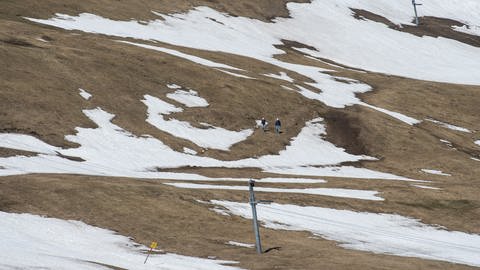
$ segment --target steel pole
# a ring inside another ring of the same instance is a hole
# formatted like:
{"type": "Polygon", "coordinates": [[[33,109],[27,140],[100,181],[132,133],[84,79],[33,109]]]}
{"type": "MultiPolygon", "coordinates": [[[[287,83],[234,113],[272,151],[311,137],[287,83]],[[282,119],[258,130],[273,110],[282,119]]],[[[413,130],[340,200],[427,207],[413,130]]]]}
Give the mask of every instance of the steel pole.
{"type": "Polygon", "coordinates": [[[418,14],[417,16],[417,11],[416,7],[417,5],[415,1],[416,0],[412,0],[412,4],[414,8],[415,16],[415,21],[417,26],[419,25],[418,14]]]}
{"type": "Polygon", "coordinates": [[[260,236],[259,230],[257,217],[256,206],[257,203],[255,199],[255,196],[253,188],[255,183],[253,180],[249,180],[249,187],[250,199],[249,203],[250,203],[252,209],[252,213],[253,227],[255,235],[256,243],[256,247],[257,253],[261,254],[262,250],[260,236]]]}

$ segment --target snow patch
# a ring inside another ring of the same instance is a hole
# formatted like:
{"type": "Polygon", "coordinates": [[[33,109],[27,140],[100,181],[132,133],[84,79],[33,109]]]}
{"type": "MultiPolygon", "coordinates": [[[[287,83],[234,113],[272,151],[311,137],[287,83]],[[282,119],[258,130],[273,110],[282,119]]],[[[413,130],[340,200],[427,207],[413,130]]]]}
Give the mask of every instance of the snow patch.
{"type": "Polygon", "coordinates": [[[229,75],[241,78],[248,79],[256,79],[245,75],[232,72],[227,71],[222,69],[215,69],[229,75]]]}
{"type": "Polygon", "coordinates": [[[255,246],[255,244],[250,244],[244,243],[233,241],[228,241],[226,244],[234,246],[249,248],[254,248],[255,246]]]}
{"type": "Polygon", "coordinates": [[[411,186],[418,187],[416,188],[429,189],[436,190],[440,190],[440,188],[434,187],[429,186],[421,185],[412,184],[411,186]]]}
{"type": "Polygon", "coordinates": [[[295,178],[274,178],[268,177],[270,178],[266,178],[258,179],[257,181],[265,183],[325,183],[328,181],[321,179],[315,179],[295,178]]]}
{"type": "Polygon", "coordinates": [[[421,121],[411,117],[404,115],[400,113],[391,111],[381,108],[362,102],[359,103],[359,104],[375,110],[379,111],[388,115],[396,119],[409,125],[412,125],[419,124],[421,121]]]}
{"type": "Polygon", "coordinates": [[[197,152],[195,150],[185,147],[183,147],[183,152],[187,154],[193,155],[197,155],[197,152]]]}
{"type": "MultiPolygon", "coordinates": [[[[379,194],[377,191],[363,190],[359,190],[336,188],[316,188],[294,189],[273,188],[261,187],[255,187],[255,191],[260,192],[287,193],[295,193],[302,194],[319,195],[335,197],[348,198],[367,200],[379,201],[383,201],[384,199],[375,195],[379,194]]],[[[202,184],[184,183],[166,183],[164,184],[174,186],[178,188],[197,189],[208,189],[227,190],[231,190],[248,191],[250,187],[246,186],[237,186],[215,185],[202,184]]]]}
{"type": "Polygon", "coordinates": [[[426,173],[431,174],[445,176],[451,176],[451,174],[443,173],[442,171],[429,169],[421,169],[421,171],[426,173]]]}
{"type": "Polygon", "coordinates": [[[81,88],[79,88],[79,92],[80,96],[82,96],[85,100],[89,100],[92,96],[92,95],[83,89],[81,88]]]}
{"type": "Polygon", "coordinates": [[[437,120],[431,119],[427,118],[429,119],[424,119],[427,121],[432,122],[441,126],[445,128],[446,128],[457,131],[468,133],[473,133],[469,129],[457,126],[442,122],[437,120]]]}
{"type": "Polygon", "coordinates": [[[168,93],[166,96],[171,99],[183,104],[188,107],[206,107],[210,104],[203,98],[198,96],[198,92],[197,92],[193,90],[186,91],[182,90],[177,90],[173,93],[168,93]]]}

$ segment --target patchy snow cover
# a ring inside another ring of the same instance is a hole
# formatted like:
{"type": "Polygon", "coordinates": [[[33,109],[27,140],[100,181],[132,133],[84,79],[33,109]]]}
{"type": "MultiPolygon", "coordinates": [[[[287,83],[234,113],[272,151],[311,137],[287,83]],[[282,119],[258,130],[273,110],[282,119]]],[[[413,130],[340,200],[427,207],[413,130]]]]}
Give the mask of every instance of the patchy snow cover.
{"type": "MultiPolygon", "coordinates": [[[[377,191],[363,190],[346,189],[338,188],[315,188],[293,189],[275,188],[259,187],[255,187],[255,191],[260,192],[290,193],[318,195],[347,198],[378,201],[383,201],[384,199],[375,195],[379,194],[377,191]]],[[[249,189],[248,185],[242,186],[211,185],[205,184],[181,183],[166,183],[164,184],[174,186],[178,188],[197,189],[208,189],[229,190],[233,190],[248,191],[249,189]]]]}
{"type": "MultiPolygon", "coordinates": [[[[322,139],[325,129],[319,118],[309,121],[297,136],[291,140],[290,145],[276,155],[270,155],[233,161],[224,161],[202,156],[196,156],[175,151],[159,140],[150,136],[138,137],[110,122],[114,115],[97,108],[92,110],[83,110],[84,114],[96,124],[99,128],[76,128],[77,134],[65,136],[67,140],[79,144],[78,148],[61,149],[53,148],[63,155],[83,158],[84,162],[78,162],[57,156],[53,156],[53,151],[32,157],[25,156],[0,158],[0,175],[7,175],[31,173],[63,173],[133,177],[142,178],[177,179],[188,180],[213,180],[209,178],[194,174],[163,172],[157,170],[158,168],[199,167],[212,167],[243,168],[248,167],[259,168],[269,172],[295,175],[328,176],[409,180],[407,178],[360,168],[348,167],[329,167],[319,168],[307,166],[332,165],[348,161],[369,160],[376,160],[372,157],[352,155],[322,139]]],[[[1,141],[6,148],[21,149],[27,150],[23,141],[37,140],[30,136],[18,134],[8,134],[14,139],[1,141]]],[[[179,109],[158,99],[153,99],[159,103],[154,106],[157,112],[173,111],[179,109]]],[[[30,148],[36,150],[38,146],[36,141],[30,148]]]]}
{"type": "Polygon", "coordinates": [[[255,247],[255,244],[250,244],[244,243],[233,241],[228,241],[226,244],[234,246],[244,247],[248,248],[252,248],[255,247]]]}
{"type": "Polygon", "coordinates": [[[436,190],[440,190],[440,188],[434,187],[429,186],[421,185],[412,184],[411,186],[418,187],[416,188],[429,189],[436,190]]]}
{"type": "MultiPolygon", "coordinates": [[[[310,3],[288,3],[290,18],[277,18],[271,23],[243,17],[233,17],[206,7],[198,7],[184,14],[167,14],[154,13],[163,18],[143,24],[136,21],[116,21],[85,13],[74,16],[58,14],[53,18],[45,20],[29,18],[29,20],[66,29],[148,40],[155,40],[176,45],[214,51],[219,51],[246,56],[273,63],[272,56],[283,52],[273,46],[281,43],[281,39],[294,41],[309,45],[319,50],[314,56],[329,59],[348,66],[424,80],[466,84],[480,84],[480,75],[475,75],[480,68],[479,53],[480,49],[447,38],[420,37],[388,28],[384,24],[371,21],[355,19],[350,8],[364,9],[386,17],[396,23],[411,23],[412,15],[411,3],[407,1],[389,1],[317,0],[310,3]],[[415,66],[404,59],[416,59],[415,66]],[[313,24],[317,27],[305,27],[313,24]]],[[[455,19],[466,22],[470,25],[480,25],[477,12],[479,4],[476,0],[432,0],[422,6],[419,14],[455,19]]]]}
{"type": "MultiPolygon", "coordinates": [[[[458,231],[450,231],[437,227],[424,224],[414,219],[392,214],[381,214],[315,207],[275,204],[257,206],[258,218],[265,227],[275,229],[302,231],[309,231],[326,239],[336,241],[344,248],[401,256],[445,261],[475,266],[480,266],[480,235],[463,233],[458,231]]],[[[214,201],[212,203],[225,208],[232,214],[251,219],[251,209],[249,204],[225,201],[214,201]]]]}
{"type": "Polygon", "coordinates": [[[148,248],[135,243],[127,237],[119,235],[112,231],[91,226],[79,221],[69,221],[51,218],[47,218],[29,214],[13,214],[0,212],[0,236],[2,240],[0,246],[0,269],[83,269],[87,270],[96,269],[106,269],[106,265],[122,269],[154,269],[158,267],[162,269],[183,270],[197,269],[206,270],[240,269],[240,268],[221,265],[236,263],[231,261],[212,260],[178,255],[170,253],[164,254],[151,254],[146,265],[144,262],[148,248]]]}
{"type": "Polygon", "coordinates": [[[216,68],[223,68],[235,70],[242,70],[237,68],[227,65],[208,60],[200,57],[191,55],[174,50],[161,47],[143,44],[125,41],[117,41],[119,42],[136,46],[144,48],[162,52],[188,60],[204,66],[216,68]]]}
{"type": "Polygon", "coordinates": [[[475,144],[480,145],[480,140],[478,140],[474,142],[475,144]]]}
{"type": "Polygon", "coordinates": [[[198,92],[191,90],[187,91],[183,90],[177,90],[173,93],[168,93],[166,96],[171,99],[183,104],[188,107],[206,107],[209,105],[207,101],[203,98],[198,96],[198,92]]]}
{"type": "MultiPolygon", "coordinates": [[[[173,112],[181,112],[183,110],[150,95],[145,95],[142,101],[148,108],[147,111],[148,117],[146,121],[161,130],[177,137],[191,141],[201,147],[224,150],[227,150],[234,144],[244,140],[253,133],[253,129],[246,129],[238,132],[224,129],[219,127],[203,128],[195,128],[190,123],[174,119],[166,120],[164,119],[163,115],[167,115],[173,112]]],[[[188,98],[183,97],[183,100],[187,100],[188,98]]]]}
{"type": "Polygon", "coordinates": [[[84,98],[85,100],[89,100],[92,96],[92,95],[83,89],[81,88],[79,88],[79,92],[80,96],[84,98]]]}
{"type": "Polygon", "coordinates": [[[473,133],[469,129],[453,125],[436,120],[432,119],[424,119],[427,121],[432,122],[436,124],[441,125],[443,127],[453,130],[468,133],[473,133]]]}
{"type": "Polygon", "coordinates": [[[475,161],[480,161],[480,159],[472,157],[469,158],[475,161]]]}
{"type": "Polygon", "coordinates": [[[274,73],[268,74],[262,74],[265,76],[277,79],[284,80],[289,82],[293,82],[295,80],[293,79],[287,75],[288,74],[284,72],[280,72],[278,76],[278,74],[272,74],[274,73]]]}
{"type": "Polygon", "coordinates": [[[336,146],[322,138],[326,133],[322,118],[316,118],[307,122],[300,132],[297,137],[293,138],[290,144],[276,155],[267,155],[256,158],[249,158],[237,161],[225,162],[228,167],[252,167],[263,168],[267,170],[275,168],[280,168],[301,166],[314,165],[333,165],[348,161],[371,160],[376,160],[375,158],[363,155],[353,155],[346,153],[344,149],[336,146]]]}
{"type": "Polygon", "coordinates": [[[451,174],[443,173],[442,171],[429,169],[421,169],[421,171],[426,173],[431,174],[445,176],[451,176],[451,174]]]}

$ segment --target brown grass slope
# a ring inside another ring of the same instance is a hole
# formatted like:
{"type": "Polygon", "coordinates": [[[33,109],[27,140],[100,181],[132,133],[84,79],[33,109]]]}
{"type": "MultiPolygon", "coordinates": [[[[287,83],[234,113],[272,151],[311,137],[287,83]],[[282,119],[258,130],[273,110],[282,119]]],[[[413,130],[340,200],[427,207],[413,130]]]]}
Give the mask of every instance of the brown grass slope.
{"type": "MultiPolygon", "coordinates": [[[[361,96],[368,103],[420,119],[431,118],[469,128],[473,134],[452,131],[428,122],[412,127],[367,108],[355,106],[341,110],[329,108],[318,102],[308,100],[293,92],[282,90],[281,85],[294,86],[288,83],[258,75],[282,70],[254,59],[161,44],[167,47],[244,69],[258,80],[247,80],[235,77],[165,54],[114,42],[110,37],[61,30],[28,22],[23,17],[47,18],[58,12],[73,14],[89,12],[115,19],[152,19],[151,9],[161,12],[185,11],[195,6],[204,5],[235,15],[267,20],[275,16],[288,16],[283,1],[9,1],[0,2],[0,131],[30,134],[56,146],[75,147],[63,137],[75,133],[75,127],[96,127],[81,111],[98,107],[116,115],[113,122],[136,135],[149,134],[160,139],[176,150],[185,146],[200,151],[194,144],[159,131],[145,122],[146,108],[140,101],[146,93],[165,99],[168,82],[196,89],[211,104],[208,109],[188,109],[171,117],[194,122],[205,122],[235,130],[253,127],[255,118],[279,116],[284,121],[285,133],[278,137],[273,134],[256,131],[249,139],[232,147],[230,152],[209,150],[201,154],[223,159],[234,159],[278,152],[300,131],[306,121],[318,116],[325,117],[329,140],[355,154],[366,154],[380,158],[378,162],[365,162],[355,165],[420,179],[434,180],[432,185],[443,189],[439,191],[413,188],[406,182],[330,178],[328,183],[320,186],[379,190],[386,201],[372,203],[358,200],[289,194],[261,194],[262,198],[288,203],[364,211],[396,213],[422,219],[426,223],[443,225],[450,229],[479,233],[480,201],[478,195],[480,191],[480,163],[469,158],[480,155],[480,148],[472,143],[479,138],[480,87],[428,82],[369,72],[361,73],[306,58],[288,47],[298,45],[285,41],[285,54],[276,57],[288,62],[306,64],[332,69],[336,75],[357,79],[371,85],[374,90],[361,96]],[[423,168],[434,168],[453,174],[449,177],[428,175],[418,171],[423,168]],[[94,96],[89,102],[79,96],[77,88],[84,88],[94,96]],[[442,144],[439,139],[451,140],[455,149],[442,144]]],[[[252,269],[469,269],[460,265],[346,250],[329,241],[308,238],[309,233],[262,230],[267,247],[282,247],[259,258],[253,251],[224,246],[225,241],[253,242],[249,221],[240,218],[219,216],[194,200],[223,199],[245,201],[247,197],[241,192],[179,190],[154,181],[62,175],[29,175],[0,178],[0,211],[28,212],[61,218],[82,220],[90,224],[115,230],[144,244],[156,239],[165,250],[198,256],[216,255],[223,259],[239,260],[242,266],[252,269]]],[[[178,168],[170,171],[192,172],[214,177],[260,177],[271,176],[254,169],[232,170],[220,169],[178,168]]],[[[425,31],[435,36],[449,22],[437,21],[439,26],[425,27],[425,31]]],[[[32,153],[0,148],[0,156],[32,153]]],[[[299,82],[308,80],[297,74],[287,72],[299,82]]],[[[275,186],[295,187],[287,184],[275,186]]]]}

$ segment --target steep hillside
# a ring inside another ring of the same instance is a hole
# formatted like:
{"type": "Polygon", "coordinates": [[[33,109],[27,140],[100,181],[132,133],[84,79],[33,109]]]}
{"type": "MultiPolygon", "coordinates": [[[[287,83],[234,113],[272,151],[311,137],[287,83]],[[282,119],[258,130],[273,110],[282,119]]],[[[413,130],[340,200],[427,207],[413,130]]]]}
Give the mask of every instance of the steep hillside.
{"type": "MultiPolygon", "coordinates": [[[[480,21],[477,15],[480,5],[474,1],[433,0],[419,7],[420,25],[414,26],[410,1],[221,1],[47,1],[2,1],[0,11],[0,109],[0,213],[5,216],[5,226],[30,220],[62,230],[58,246],[71,234],[88,234],[91,225],[112,230],[146,245],[156,240],[163,251],[215,260],[186,259],[185,269],[318,269],[324,267],[331,269],[472,269],[479,266],[480,238],[479,222],[480,162],[480,21]],[[254,250],[227,242],[254,243],[248,204],[247,179],[257,179],[257,198],[272,200],[276,203],[258,207],[266,253],[258,256],[254,250]],[[27,213],[86,222],[81,232],[69,231],[62,221],[15,216],[2,212],[27,213]],[[273,126],[277,117],[283,123],[278,135],[273,126]],[[269,122],[265,130],[259,125],[262,116],[269,122]],[[222,260],[239,262],[232,266],[222,260]]],[[[102,256],[83,253],[91,242],[76,245],[62,264],[31,250],[27,250],[36,260],[26,261],[14,251],[0,258],[0,266],[22,268],[71,264],[74,259],[86,268],[141,269],[149,266],[115,259],[107,250],[102,256]]],[[[16,237],[9,237],[9,244],[18,247],[32,232],[29,226],[21,226],[16,237]]],[[[158,252],[149,267],[168,263],[170,268],[181,263],[158,252]]],[[[138,260],[143,247],[127,251],[123,257],[138,260]]],[[[45,254],[66,258],[54,242],[45,254]]],[[[107,232],[100,237],[114,253],[107,232]]],[[[36,239],[40,247],[47,240],[36,239]]],[[[126,245],[137,245],[122,238],[126,245]]]]}

